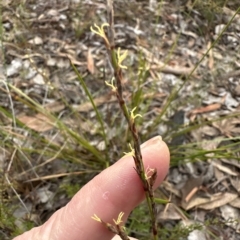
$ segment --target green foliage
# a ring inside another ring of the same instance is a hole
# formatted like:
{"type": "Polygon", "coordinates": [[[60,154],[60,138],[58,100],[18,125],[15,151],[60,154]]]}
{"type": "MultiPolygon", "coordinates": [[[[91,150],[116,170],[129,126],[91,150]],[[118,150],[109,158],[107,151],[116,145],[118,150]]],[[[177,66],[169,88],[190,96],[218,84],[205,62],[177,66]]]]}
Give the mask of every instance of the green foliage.
{"type": "Polygon", "coordinates": [[[223,8],[226,2],[226,0],[194,0],[192,3],[192,7],[195,8],[200,11],[203,12],[204,15],[203,16],[207,17],[209,14],[212,15],[215,13],[219,13],[222,12],[222,8],[223,8]]]}
{"type": "Polygon", "coordinates": [[[13,213],[16,208],[15,206],[13,209],[11,202],[7,203],[2,203],[4,202],[0,203],[0,239],[4,240],[5,239],[9,239],[9,235],[12,237],[18,236],[24,232],[29,230],[35,226],[35,223],[29,219],[27,218],[20,219],[16,219],[13,214],[13,213]]]}
{"type": "Polygon", "coordinates": [[[67,183],[69,184],[61,184],[60,186],[60,190],[66,193],[68,197],[68,198],[72,198],[79,190],[80,188],[80,184],[76,183],[77,184],[71,184],[67,183]]]}
{"type": "MultiPolygon", "coordinates": [[[[147,208],[144,204],[140,204],[137,208],[135,208],[130,217],[126,225],[129,233],[132,237],[133,236],[138,239],[145,240],[149,240],[149,230],[151,226],[149,221],[147,208]]],[[[200,224],[192,224],[188,226],[183,226],[183,224],[179,223],[170,228],[165,226],[163,227],[159,227],[159,236],[161,240],[174,240],[179,239],[177,240],[185,239],[188,237],[189,233],[193,231],[194,230],[202,230],[203,226],[200,224]]]]}
{"type": "Polygon", "coordinates": [[[146,237],[146,240],[149,236],[149,230],[151,226],[148,215],[148,210],[146,206],[147,205],[143,203],[134,209],[126,225],[128,233],[137,238],[139,238],[145,240],[146,237]]]}
{"type": "Polygon", "coordinates": [[[175,239],[181,240],[186,239],[191,232],[195,230],[202,230],[202,225],[198,224],[194,224],[187,226],[183,226],[182,224],[178,224],[172,228],[160,228],[159,232],[159,236],[161,236],[161,239],[164,240],[177,240],[175,239]]]}

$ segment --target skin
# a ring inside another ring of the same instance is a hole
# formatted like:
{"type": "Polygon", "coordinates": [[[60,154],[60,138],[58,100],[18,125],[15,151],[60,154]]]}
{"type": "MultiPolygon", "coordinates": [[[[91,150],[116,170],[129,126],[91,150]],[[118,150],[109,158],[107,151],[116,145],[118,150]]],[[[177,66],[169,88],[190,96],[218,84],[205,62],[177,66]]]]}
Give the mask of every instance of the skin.
{"type": "MultiPolygon", "coordinates": [[[[113,223],[113,219],[117,219],[119,213],[124,211],[123,221],[125,221],[130,213],[144,198],[144,193],[142,184],[134,168],[134,162],[131,156],[125,156],[118,161],[113,165],[103,171],[82,188],[72,199],[67,205],[53,214],[50,219],[41,226],[34,228],[27,232],[14,238],[14,240],[71,240],[91,240],[95,239],[102,240],[119,240],[120,238],[109,231],[100,223],[90,218],[95,214],[105,222],[113,223]]],[[[158,175],[154,187],[155,189],[162,182],[168,172],[170,155],[167,145],[162,141],[161,137],[157,136],[144,143],[141,147],[145,168],[157,168],[158,175]]]]}

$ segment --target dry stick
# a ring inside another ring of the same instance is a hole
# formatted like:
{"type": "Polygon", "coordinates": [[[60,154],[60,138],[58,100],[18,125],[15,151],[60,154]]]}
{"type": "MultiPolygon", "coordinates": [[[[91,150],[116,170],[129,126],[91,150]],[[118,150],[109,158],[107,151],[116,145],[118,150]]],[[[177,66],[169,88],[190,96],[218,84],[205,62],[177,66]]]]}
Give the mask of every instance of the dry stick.
{"type": "Polygon", "coordinates": [[[107,0],[107,6],[108,22],[109,26],[108,31],[108,38],[105,39],[105,43],[107,48],[110,61],[111,65],[113,69],[116,81],[117,87],[115,90],[116,96],[122,111],[128,123],[129,128],[133,138],[134,146],[134,152],[133,156],[136,168],[136,171],[140,178],[142,182],[146,197],[151,217],[152,225],[152,231],[154,239],[157,240],[157,234],[156,213],[156,208],[153,193],[153,186],[155,181],[157,177],[157,173],[156,169],[152,169],[153,173],[149,178],[144,168],[140,146],[140,142],[137,130],[135,125],[134,118],[133,109],[131,117],[129,113],[122,94],[122,82],[123,78],[122,71],[121,67],[119,66],[118,57],[120,57],[116,55],[114,37],[114,16],[113,5],[112,0],[107,0]]]}

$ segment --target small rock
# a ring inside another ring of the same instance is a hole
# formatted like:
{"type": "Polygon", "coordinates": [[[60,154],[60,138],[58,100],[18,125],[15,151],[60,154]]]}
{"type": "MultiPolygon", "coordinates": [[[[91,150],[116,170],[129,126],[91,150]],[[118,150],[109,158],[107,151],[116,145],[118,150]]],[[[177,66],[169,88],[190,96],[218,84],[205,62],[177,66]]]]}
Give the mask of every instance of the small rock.
{"type": "Polygon", "coordinates": [[[235,95],[239,97],[240,97],[240,85],[236,86],[236,88],[234,90],[235,95]]]}
{"type": "Polygon", "coordinates": [[[13,76],[14,74],[18,73],[21,68],[22,68],[22,64],[23,64],[21,59],[16,59],[12,60],[11,64],[7,67],[6,72],[7,77],[13,76]]]}
{"type": "Polygon", "coordinates": [[[224,24],[218,24],[220,25],[216,25],[215,30],[215,34],[218,35],[219,35],[226,25],[224,24]]]}
{"type": "Polygon", "coordinates": [[[42,38],[41,38],[37,36],[36,37],[28,41],[30,44],[38,45],[42,45],[43,43],[43,42],[42,38]]]}
{"type": "Polygon", "coordinates": [[[33,82],[36,84],[40,85],[44,85],[45,83],[43,76],[41,74],[38,74],[33,78],[33,82]]]}

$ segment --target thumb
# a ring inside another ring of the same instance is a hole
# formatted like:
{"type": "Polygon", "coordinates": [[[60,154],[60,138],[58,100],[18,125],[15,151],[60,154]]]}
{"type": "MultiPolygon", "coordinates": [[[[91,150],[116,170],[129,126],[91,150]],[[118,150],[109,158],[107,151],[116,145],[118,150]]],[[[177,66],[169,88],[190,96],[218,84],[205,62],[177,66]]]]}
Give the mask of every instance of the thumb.
{"type": "MultiPolygon", "coordinates": [[[[144,198],[144,192],[142,184],[134,168],[135,167],[133,158],[129,156],[125,156],[113,165],[102,172],[93,179],[78,192],[66,206],[54,213],[50,219],[43,225],[33,229],[14,239],[15,240],[26,240],[30,239],[39,240],[96,240],[110,240],[114,235],[101,224],[90,218],[95,214],[105,222],[112,223],[112,219],[116,219],[120,211],[125,213],[123,220],[124,221],[130,213],[144,198]]],[[[168,171],[169,165],[169,151],[167,146],[161,139],[161,137],[155,137],[142,145],[142,152],[145,168],[156,168],[158,175],[155,184],[155,188],[162,182],[168,171]]]]}

